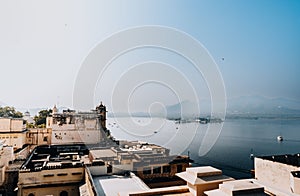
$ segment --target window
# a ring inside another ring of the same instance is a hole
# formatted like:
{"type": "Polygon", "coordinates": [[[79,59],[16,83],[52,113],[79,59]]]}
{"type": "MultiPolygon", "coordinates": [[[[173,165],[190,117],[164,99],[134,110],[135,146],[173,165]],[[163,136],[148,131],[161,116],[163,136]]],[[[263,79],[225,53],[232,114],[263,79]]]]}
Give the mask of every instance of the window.
{"type": "Polygon", "coordinates": [[[46,174],[42,176],[46,177],[53,177],[55,175],[53,174],[46,174]]]}
{"type": "Polygon", "coordinates": [[[150,167],[147,167],[143,168],[143,173],[144,175],[149,174],[151,174],[151,168],[150,167]]]}
{"type": "Polygon", "coordinates": [[[168,164],[167,166],[163,166],[163,173],[170,173],[171,172],[171,168],[168,164]]]}
{"type": "Polygon", "coordinates": [[[71,174],[73,175],[82,175],[82,172],[75,172],[73,173],[71,174]]]}
{"type": "Polygon", "coordinates": [[[46,142],[48,141],[48,137],[46,137],[48,136],[44,137],[43,141],[46,142]]]}
{"type": "Polygon", "coordinates": [[[154,167],[153,170],[153,174],[160,174],[161,172],[161,167],[154,167]]]}
{"type": "Polygon", "coordinates": [[[177,165],[177,173],[180,172],[182,172],[182,165],[177,165]]]}
{"type": "Polygon", "coordinates": [[[112,173],[112,166],[110,165],[108,165],[107,169],[107,173],[112,173]]]}
{"type": "Polygon", "coordinates": [[[60,191],[60,196],[68,196],[68,192],[66,191],[62,191],[61,193],[60,191]]]}
{"type": "Polygon", "coordinates": [[[27,196],[36,196],[32,193],[31,193],[27,196]]]}
{"type": "Polygon", "coordinates": [[[69,174],[65,173],[61,173],[57,174],[57,176],[67,176],[69,174]]]}

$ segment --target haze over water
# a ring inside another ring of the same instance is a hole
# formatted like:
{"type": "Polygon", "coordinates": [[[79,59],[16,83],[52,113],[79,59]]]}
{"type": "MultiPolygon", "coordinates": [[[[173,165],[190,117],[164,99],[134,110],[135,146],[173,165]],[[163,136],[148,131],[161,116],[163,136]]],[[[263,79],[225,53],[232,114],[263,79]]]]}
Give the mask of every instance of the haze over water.
{"type": "MultiPolygon", "coordinates": [[[[183,150],[182,154],[189,154],[191,158],[195,161],[194,165],[210,165],[223,170],[224,174],[237,178],[246,178],[250,177],[250,170],[253,169],[253,161],[250,157],[251,152],[256,156],[282,154],[294,154],[300,152],[300,136],[299,131],[300,123],[300,119],[269,119],[261,118],[256,120],[252,119],[226,119],[221,133],[215,144],[209,152],[204,156],[200,157],[198,154],[203,137],[208,124],[204,124],[188,123],[179,125],[174,123],[173,121],[166,121],[162,128],[146,137],[139,137],[129,134],[125,131],[116,123],[116,119],[110,118],[108,120],[108,127],[111,131],[112,135],[117,139],[141,140],[151,143],[155,143],[166,147],[171,146],[165,141],[169,141],[172,136],[181,133],[182,140],[176,140],[176,145],[172,144],[171,153],[182,149],[183,145],[188,147],[183,150]],[[183,136],[189,132],[193,132],[194,128],[198,126],[199,125],[192,140],[189,145],[186,144],[186,140],[183,136]],[[277,135],[282,135],[284,139],[281,143],[277,141],[277,135]],[[179,130],[175,128],[181,126],[179,130]]],[[[149,121],[147,118],[134,118],[134,120],[141,123],[149,121]]]]}

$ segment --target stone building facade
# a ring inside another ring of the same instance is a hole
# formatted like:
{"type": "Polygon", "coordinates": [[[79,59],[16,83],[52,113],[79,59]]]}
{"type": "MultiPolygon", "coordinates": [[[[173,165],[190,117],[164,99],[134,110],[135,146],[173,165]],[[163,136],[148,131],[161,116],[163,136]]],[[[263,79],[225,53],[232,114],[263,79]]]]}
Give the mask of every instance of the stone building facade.
{"type": "Polygon", "coordinates": [[[14,149],[15,150],[23,147],[24,144],[26,144],[26,134],[28,130],[27,131],[24,122],[23,124],[23,119],[9,118],[0,118],[0,139],[4,141],[3,144],[5,146],[12,146],[14,149]]]}
{"type": "Polygon", "coordinates": [[[105,131],[107,131],[105,122],[106,120],[106,107],[101,103],[96,109],[89,112],[76,112],[73,110],[63,110],[61,114],[53,107],[53,112],[51,116],[47,117],[46,124],[46,128],[50,129],[52,130],[51,137],[51,144],[76,144],[80,143],[91,144],[95,144],[105,140],[106,139],[106,135],[105,131]]]}

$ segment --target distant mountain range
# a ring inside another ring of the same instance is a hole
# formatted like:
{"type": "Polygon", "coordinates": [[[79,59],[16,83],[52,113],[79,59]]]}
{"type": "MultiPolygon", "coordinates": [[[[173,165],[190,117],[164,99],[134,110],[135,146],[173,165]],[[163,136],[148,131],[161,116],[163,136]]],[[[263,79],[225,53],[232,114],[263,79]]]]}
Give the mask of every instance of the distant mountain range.
{"type": "Polygon", "coordinates": [[[184,100],[186,101],[172,105],[167,106],[166,108],[167,114],[166,113],[167,118],[189,118],[199,116],[199,111],[198,106],[199,108],[198,104],[194,103],[190,101],[184,100]]]}
{"type": "MultiPolygon", "coordinates": [[[[300,116],[300,101],[286,98],[269,98],[261,96],[244,96],[236,98],[227,99],[227,109],[226,111],[227,115],[251,115],[249,114],[262,116],[269,115],[274,115],[278,116],[293,115],[300,116]]],[[[169,118],[175,118],[180,117],[180,113],[187,117],[193,116],[197,115],[197,110],[198,104],[188,101],[184,101],[173,105],[166,106],[167,116],[169,118]],[[182,112],[180,112],[182,108],[182,112]]],[[[200,116],[205,116],[210,114],[210,110],[211,104],[209,100],[204,100],[199,102],[200,112],[200,116]]]]}
{"type": "MultiPolygon", "coordinates": [[[[228,99],[227,104],[226,117],[234,116],[233,117],[239,116],[244,117],[271,117],[278,116],[276,117],[295,116],[300,117],[300,101],[286,98],[269,98],[261,96],[244,96],[236,98],[228,99]]],[[[202,116],[203,117],[210,116],[211,104],[209,100],[203,100],[198,103],[194,103],[190,101],[186,100],[176,104],[166,106],[165,110],[154,111],[150,114],[145,112],[138,112],[130,114],[131,116],[136,117],[165,117],[170,119],[183,118],[190,118],[202,116]],[[200,107],[200,115],[197,108],[200,107]]],[[[130,116],[126,113],[117,113],[113,114],[108,111],[108,116],[113,117],[123,117],[130,116]]]]}
{"type": "Polygon", "coordinates": [[[277,115],[284,114],[300,114],[300,101],[286,98],[269,98],[261,96],[242,96],[244,97],[232,98],[234,99],[229,99],[227,103],[228,104],[227,111],[228,114],[243,114],[247,113],[256,114],[279,114],[277,115]]]}
{"type": "MultiPolygon", "coordinates": [[[[242,97],[232,98],[227,100],[227,115],[247,115],[251,114],[256,115],[293,115],[300,116],[300,101],[286,98],[269,98],[262,96],[240,96],[242,97]]],[[[185,100],[180,103],[175,104],[166,106],[165,110],[160,110],[154,111],[150,114],[145,112],[140,112],[132,113],[131,116],[140,117],[165,117],[169,118],[192,117],[199,116],[198,107],[200,108],[200,115],[203,116],[210,115],[210,110],[211,104],[209,100],[202,100],[197,103],[192,102],[187,100],[185,100]]],[[[29,111],[32,116],[36,115],[41,110],[50,108],[15,108],[19,111],[23,112],[29,111]]],[[[112,114],[109,110],[107,116],[124,117],[129,115],[126,113],[120,113],[112,114]]],[[[68,108],[64,107],[58,107],[59,111],[61,111],[68,108]]],[[[0,101],[0,106],[4,106],[8,104],[6,104],[0,101]]]]}

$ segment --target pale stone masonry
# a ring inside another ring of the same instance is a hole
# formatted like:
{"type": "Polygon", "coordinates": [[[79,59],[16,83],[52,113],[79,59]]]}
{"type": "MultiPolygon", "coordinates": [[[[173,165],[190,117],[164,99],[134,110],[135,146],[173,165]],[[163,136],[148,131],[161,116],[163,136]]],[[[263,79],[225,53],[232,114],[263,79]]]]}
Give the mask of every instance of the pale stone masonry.
{"type": "Polygon", "coordinates": [[[264,192],[264,187],[260,185],[254,183],[252,179],[247,179],[243,180],[239,180],[224,182],[223,183],[219,185],[219,189],[207,191],[205,191],[205,194],[208,196],[232,196],[236,195],[241,196],[264,196],[268,195],[264,192]]]}
{"type": "Polygon", "coordinates": [[[300,172],[300,154],[293,155],[279,155],[259,157],[255,157],[255,179],[261,184],[265,186],[267,191],[272,192],[277,195],[285,195],[300,194],[300,176],[296,174],[300,172]]]}
{"type": "Polygon", "coordinates": [[[29,131],[27,130],[26,129],[24,122],[23,124],[23,119],[9,118],[0,118],[0,139],[4,141],[3,144],[3,145],[7,146],[11,146],[15,149],[14,150],[22,148],[23,146],[26,142],[26,133],[29,131]]]}
{"type": "Polygon", "coordinates": [[[205,167],[201,167],[187,168],[185,172],[177,173],[176,175],[186,181],[190,192],[195,196],[200,196],[205,195],[204,193],[205,191],[214,189],[218,188],[219,184],[220,184],[225,181],[229,181],[234,180],[233,178],[223,175],[221,170],[214,168],[210,166],[203,166],[205,167]]]}
{"type": "Polygon", "coordinates": [[[89,112],[77,112],[74,110],[63,110],[61,114],[54,106],[53,112],[46,120],[46,128],[50,128],[52,131],[51,140],[51,144],[77,144],[81,143],[88,144],[95,144],[100,142],[104,142],[106,139],[106,123],[105,125],[106,117],[106,107],[101,104],[95,108],[96,109],[89,112]]]}

